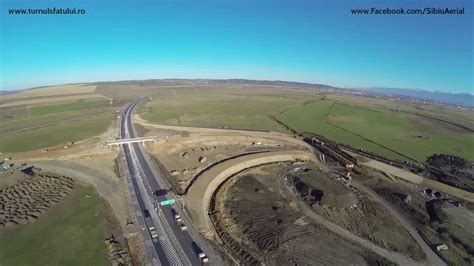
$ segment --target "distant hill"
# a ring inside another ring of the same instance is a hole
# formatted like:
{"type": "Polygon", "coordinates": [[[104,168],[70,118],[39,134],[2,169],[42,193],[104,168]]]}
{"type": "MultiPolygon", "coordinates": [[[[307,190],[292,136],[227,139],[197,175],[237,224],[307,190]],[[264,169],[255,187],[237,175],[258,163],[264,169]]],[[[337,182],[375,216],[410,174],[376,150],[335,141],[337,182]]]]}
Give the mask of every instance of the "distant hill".
{"type": "MultiPolygon", "coordinates": [[[[294,88],[306,90],[333,91],[350,92],[359,92],[364,94],[368,94],[397,97],[406,100],[412,100],[432,102],[474,108],[474,95],[467,93],[451,93],[411,89],[380,87],[358,88],[339,88],[324,84],[297,82],[291,81],[269,80],[232,79],[191,79],[169,78],[167,79],[129,80],[96,82],[91,84],[124,84],[142,86],[171,85],[196,85],[213,86],[217,85],[224,86],[257,86],[289,88],[294,88]]],[[[17,92],[19,91],[0,91],[0,95],[4,95],[17,92]]]]}
{"type": "Polygon", "coordinates": [[[252,86],[258,86],[281,87],[302,88],[309,89],[313,89],[334,90],[338,88],[323,84],[309,83],[289,81],[271,80],[261,80],[239,79],[162,79],[160,80],[148,80],[142,82],[149,82],[164,81],[180,83],[186,84],[203,85],[213,85],[252,86]]]}
{"type": "Polygon", "coordinates": [[[15,93],[18,91],[0,91],[0,95],[5,95],[15,93]]]}
{"type": "Polygon", "coordinates": [[[354,88],[355,90],[362,91],[366,91],[375,93],[379,93],[387,95],[395,95],[416,98],[421,100],[425,100],[442,103],[472,107],[474,107],[474,95],[466,93],[452,93],[422,90],[410,89],[392,88],[376,87],[371,88],[354,88]]]}

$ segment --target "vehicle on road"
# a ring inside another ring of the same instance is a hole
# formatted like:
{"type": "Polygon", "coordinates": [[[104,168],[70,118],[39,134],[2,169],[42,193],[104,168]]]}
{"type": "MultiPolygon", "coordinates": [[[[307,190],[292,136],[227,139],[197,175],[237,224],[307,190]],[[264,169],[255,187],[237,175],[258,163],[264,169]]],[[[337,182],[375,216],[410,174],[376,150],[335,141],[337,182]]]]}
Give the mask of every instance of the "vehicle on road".
{"type": "Polygon", "coordinates": [[[152,239],[154,243],[158,241],[158,234],[152,220],[150,216],[150,214],[148,210],[144,210],[145,221],[152,239]]]}
{"type": "Polygon", "coordinates": [[[182,222],[182,218],[178,215],[175,215],[175,219],[178,224],[182,222]]]}
{"type": "Polygon", "coordinates": [[[204,264],[209,262],[209,258],[207,256],[199,246],[194,242],[192,242],[192,246],[194,250],[201,262],[202,263],[204,264]]]}
{"type": "Polygon", "coordinates": [[[160,189],[153,192],[153,194],[157,197],[164,196],[168,194],[168,191],[165,189],[160,189]]]}
{"type": "Polygon", "coordinates": [[[207,257],[205,253],[202,252],[198,254],[198,256],[200,259],[202,263],[207,263],[209,262],[209,258],[207,257]]]}

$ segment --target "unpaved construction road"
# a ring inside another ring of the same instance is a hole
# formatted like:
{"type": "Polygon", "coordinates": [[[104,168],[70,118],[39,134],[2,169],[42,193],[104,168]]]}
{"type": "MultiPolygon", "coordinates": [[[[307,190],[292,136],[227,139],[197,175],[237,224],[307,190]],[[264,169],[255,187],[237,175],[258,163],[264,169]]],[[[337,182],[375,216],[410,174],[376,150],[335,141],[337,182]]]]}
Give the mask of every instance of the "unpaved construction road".
{"type": "MultiPolygon", "coordinates": [[[[295,201],[297,205],[302,211],[316,222],[332,232],[337,234],[344,238],[352,241],[357,243],[381,256],[386,258],[400,265],[425,265],[424,263],[420,263],[413,260],[405,256],[395,252],[387,250],[378,246],[367,240],[362,238],[339,226],[324,219],[324,218],[317,214],[308,206],[300,200],[295,197],[295,201]]],[[[291,195],[293,193],[288,187],[288,191],[291,195]]]]}
{"type": "Polygon", "coordinates": [[[423,250],[431,266],[432,265],[447,265],[428,245],[420,235],[415,227],[396,210],[393,206],[378,195],[373,191],[354,179],[352,183],[360,190],[370,195],[374,200],[380,204],[389,211],[392,216],[401,224],[402,224],[423,250]]]}
{"type": "Polygon", "coordinates": [[[211,197],[220,185],[228,178],[246,169],[260,165],[277,162],[298,161],[296,160],[306,161],[315,160],[311,153],[299,150],[285,151],[269,152],[246,155],[231,159],[216,165],[207,170],[192,184],[186,197],[186,207],[195,226],[202,232],[211,230],[211,222],[208,214],[211,197]]]}

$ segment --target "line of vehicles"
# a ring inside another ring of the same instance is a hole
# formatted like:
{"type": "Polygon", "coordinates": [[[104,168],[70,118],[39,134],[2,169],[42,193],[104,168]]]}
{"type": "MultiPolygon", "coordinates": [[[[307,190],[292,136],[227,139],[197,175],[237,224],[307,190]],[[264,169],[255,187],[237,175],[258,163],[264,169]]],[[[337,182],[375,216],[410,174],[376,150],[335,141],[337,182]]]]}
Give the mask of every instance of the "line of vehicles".
{"type": "MultiPolygon", "coordinates": [[[[158,242],[159,235],[153,223],[149,210],[145,209],[144,214],[146,225],[153,241],[154,242],[158,242]]],[[[182,231],[187,231],[187,227],[184,223],[182,218],[174,208],[170,208],[171,212],[176,222],[176,226],[182,231]]],[[[201,263],[205,264],[209,262],[209,258],[207,256],[198,245],[194,242],[193,241],[192,246],[201,263]]],[[[158,208],[158,204],[154,202],[153,206],[154,204],[155,212],[158,208]]]]}

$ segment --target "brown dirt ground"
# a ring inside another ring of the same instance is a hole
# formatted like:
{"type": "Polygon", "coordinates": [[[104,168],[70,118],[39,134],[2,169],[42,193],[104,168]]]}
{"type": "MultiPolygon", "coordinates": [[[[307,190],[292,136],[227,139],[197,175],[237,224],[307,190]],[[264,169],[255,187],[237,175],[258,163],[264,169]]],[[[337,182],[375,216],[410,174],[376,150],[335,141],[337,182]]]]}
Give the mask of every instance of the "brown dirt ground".
{"type": "Polygon", "coordinates": [[[74,188],[74,182],[72,178],[66,176],[62,176],[49,173],[43,173],[32,176],[29,176],[22,181],[10,186],[6,187],[0,191],[0,228],[14,226],[27,223],[35,220],[53,206],[58,203],[61,199],[69,194],[74,188]]]}
{"type": "Polygon", "coordinates": [[[147,149],[163,165],[170,174],[173,184],[179,193],[183,193],[190,184],[192,178],[204,169],[216,163],[232,157],[257,152],[282,150],[291,147],[291,145],[285,145],[280,142],[273,140],[268,140],[235,134],[195,133],[189,132],[185,134],[177,134],[166,136],[163,140],[153,143],[147,145],[147,149]]]}
{"type": "Polygon", "coordinates": [[[323,195],[321,199],[317,204],[313,204],[313,210],[325,219],[333,223],[337,224],[359,236],[372,242],[379,246],[408,256],[416,260],[422,260],[426,257],[423,252],[416,242],[404,228],[401,224],[397,222],[385,208],[360,191],[340,176],[331,173],[325,174],[309,165],[306,171],[291,172],[291,176],[295,176],[312,188],[321,191],[323,195]]]}
{"type": "MultiPolygon", "coordinates": [[[[428,245],[435,246],[442,244],[448,245],[449,249],[441,252],[435,250],[435,252],[449,264],[454,265],[471,265],[474,261],[474,255],[472,252],[474,245],[474,236],[470,227],[472,227],[472,219],[468,218],[474,216],[473,212],[467,208],[461,207],[457,208],[450,204],[445,202],[440,204],[435,207],[436,216],[440,218],[439,221],[432,221],[428,212],[428,202],[432,199],[422,192],[425,187],[402,181],[385,177],[381,174],[373,173],[372,178],[364,181],[365,184],[390,203],[407,219],[414,224],[424,238],[428,245]],[[410,201],[403,200],[409,195],[410,201]]],[[[463,206],[469,203],[461,202],[463,206]]]]}
{"type": "MultiPolygon", "coordinates": [[[[271,170],[270,177],[268,172],[264,175],[248,171],[230,179],[220,188],[215,197],[215,212],[212,220],[217,223],[218,234],[236,259],[245,265],[249,264],[262,263],[273,265],[282,264],[320,265],[349,264],[357,265],[380,264],[389,264],[389,262],[368,251],[361,247],[351,243],[315,224],[302,213],[291,200],[286,197],[283,188],[278,187],[279,182],[273,182],[275,171],[271,170]]],[[[269,167],[263,168],[265,172],[269,167]]]]}

